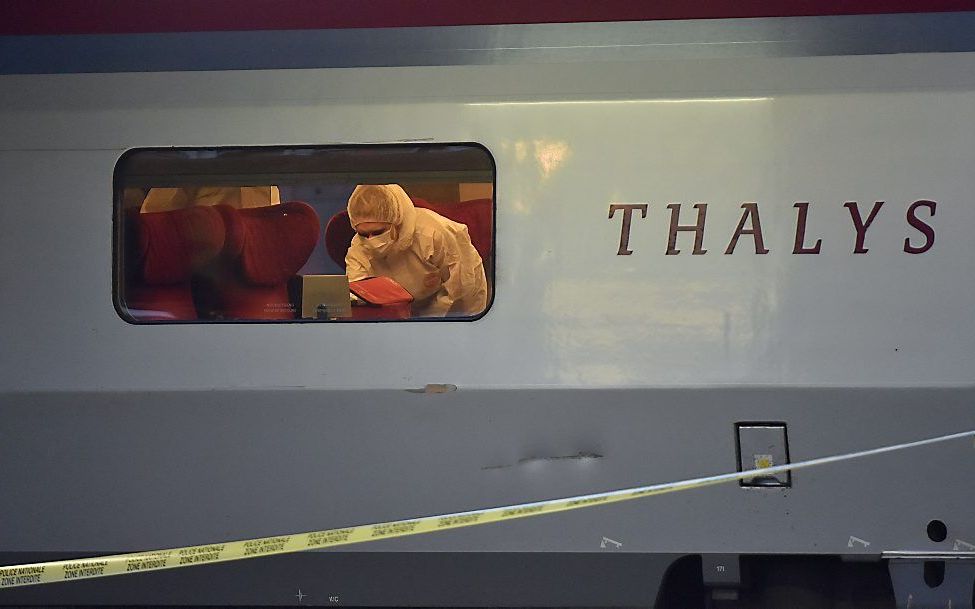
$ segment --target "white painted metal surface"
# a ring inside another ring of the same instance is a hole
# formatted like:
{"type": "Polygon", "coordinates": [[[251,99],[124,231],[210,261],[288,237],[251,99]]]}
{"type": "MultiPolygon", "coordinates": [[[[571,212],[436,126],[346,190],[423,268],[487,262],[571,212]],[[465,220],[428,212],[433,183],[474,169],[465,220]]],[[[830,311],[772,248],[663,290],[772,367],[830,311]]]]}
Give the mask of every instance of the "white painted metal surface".
{"type": "Polygon", "coordinates": [[[0,342],[0,390],[410,387],[441,381],[464,387],[766,385],[896,386],[967,385],[973,381],[975,259],[975,56],[947,54],[840,57],[216,73],[7,76],[0,78],[0,342]],[[121,321],[112,307],[112,171],[120,152],[133,147],[397,142],[407,140],[482,143],[497,161],[497,285],[494,306],[479,322],[443,323],[134,326],[121,321]],[[708,202],[704,255],[691,256],[692,234],[680,234],[680,255],[666,256],[670,203],[682,202],[681,224],[694,223],[692,203],[708,202]],[[924,254],[904,253],[904,240],[925,241],[904,217],[909,205],[920,198],[938,202],[935,216],[917,215],[935,229],[936,243],[924,254]],[[756,256],[751,235],[741,236],[735,254],[724,255],[745,202],[758,202],[767,254],[756,256]],[[648,218],[633,217],[629,256],[618,256],[621,217],[607,218],[610,203],[649,203],[648,218]],[[845,201],[857,201],[863,217],[878,200],[886,201],[866,235],[867,254],[852,254],[856,233],[845,201]],[[823,240],[820,255],[793,255],[797,200],[810,202],[806,243],[823,240]]]}

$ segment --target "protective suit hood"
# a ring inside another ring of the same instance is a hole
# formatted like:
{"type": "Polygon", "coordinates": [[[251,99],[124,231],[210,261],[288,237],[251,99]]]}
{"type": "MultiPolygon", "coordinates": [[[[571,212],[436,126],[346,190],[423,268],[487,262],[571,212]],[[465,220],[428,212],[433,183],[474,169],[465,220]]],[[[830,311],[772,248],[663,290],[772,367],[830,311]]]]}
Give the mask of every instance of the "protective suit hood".
{"type": "MultiPolygon", "coordinates": [[[[413,243],[416,221],[416,210],[412,201],[402,187],[397,184],[388,184],[384,185],[358,185],[350,197],[347,208],[351,224],[354,228],[359,224],[365,222],[381,222],[391,224],[391,234],[393,241],[386,253],[407,250],[413,243]]],[[[358,240],[362,245],[363,239],[357,234],[353,240],[353,244],[358,240]]]]}

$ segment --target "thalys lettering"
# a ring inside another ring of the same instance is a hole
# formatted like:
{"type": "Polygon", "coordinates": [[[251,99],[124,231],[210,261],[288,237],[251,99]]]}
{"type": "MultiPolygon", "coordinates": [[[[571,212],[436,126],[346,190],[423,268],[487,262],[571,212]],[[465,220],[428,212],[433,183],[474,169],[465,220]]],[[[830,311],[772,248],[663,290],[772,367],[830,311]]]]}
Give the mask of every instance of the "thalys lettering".
{"type": "MultiPolygon", "coordinates": [[[[683,252],[676,246],[680,232],[693,233],[694,242],[690,255],[702,255],[709,252],[704,246],[705,227],[711,235],[715,229],[707,223],[708,203],[693,203],[693,212],[685,215],[694,217],[693,223],[681,223],[682,203],[670,203],[665,206],[669,211],[669,230],[665,255],[677,255],[683,252]]],[[[930,250],[935,242],[935,229],[928,221],[935,216],[937,205],[935,201],[923,199],[915,201],[908,206],[905,213],[905,235],[902,251],[909,254],[922,254],[930,250]]],[[[743,237],[749,237],[754,247],[754,254],[763,255],[771,252],[765,244],[758,202],[743,202],[740,207],[742,212],[736,227],[728,232],[729,240],[723,254],[733,254],[743,237]]],[[[855,201],[848,201],[842,205],[849,211],[851,232],[847,235],[854,254],[866,254],[869,250],[866,244],[869,228],[885,205],[885,201],[875,201],[868,210],[855,201]]],[[[816,235],[807,235],[806,227],[811,208],[810,203],[801,201],[793,205],[796,211],[792,255],[816,255],[823,250],[823,238],[816,235]]],[[[639,219],[647,219],[650,208],[650,203],[610,203],[609,208],[609,220],[622,211],[621,233],[617,255],[630,255],[634,253],[629,246],[635,211],[640,213],[639,219]]],[[[744,240],[740,246],[746,247],[744,240]]]]}

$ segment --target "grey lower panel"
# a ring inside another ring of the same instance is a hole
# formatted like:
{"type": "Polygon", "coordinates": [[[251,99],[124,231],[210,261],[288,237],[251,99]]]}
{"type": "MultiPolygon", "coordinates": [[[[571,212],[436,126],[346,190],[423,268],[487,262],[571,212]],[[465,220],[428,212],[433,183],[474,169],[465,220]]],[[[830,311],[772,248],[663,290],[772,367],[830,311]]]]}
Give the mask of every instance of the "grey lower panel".
{"type": "MultiPolygon", "coordinates": [[[[664,574],[679,556],[620,554],[472,554],[378,554],[313,552],[202,567],[27,588],[0,590],[0,605],[221,605],[418,606],[474,607],[495,606],[575,607],[590,606],[653,606],[664,574]]],[[[57,560],[67,555],[0,554],[2,564],[32,560],[57,560]]]]}
{"type": "MultiPolygon", "coordinates": [[[[318,530],[542,500],[736,471],[735,423],[776,421],[788,424],[789,452],[793,462],[975,429],[973,389],[556,389],[460,390],[448,393],[304,390],[0,393],[0,550],[10,552],[59,552],[140,551],[318,530]]],[[[569,512],[347,547],[349,552],[487,552],[813,554],[878,554],[884,551],[948,551],[958,542],[975,543],[975,447],[966,439],[793,472],[791,488],[742,488],[732,483],[569,512]],[[946,523],[946,540],[931,542],[925,528],[933,518],[946,523]]]]}
{"type": "Polygon", "coordinates": [[[399,66],[472,65],[545,62],[707,58],[722,57],[802,57],[806,56],[975,51],[975,12],[950,13],[822,16],[814,17],[439,27],[368,29],[49,36],[0,36],[0,74],[266,69],[399,66]]]}

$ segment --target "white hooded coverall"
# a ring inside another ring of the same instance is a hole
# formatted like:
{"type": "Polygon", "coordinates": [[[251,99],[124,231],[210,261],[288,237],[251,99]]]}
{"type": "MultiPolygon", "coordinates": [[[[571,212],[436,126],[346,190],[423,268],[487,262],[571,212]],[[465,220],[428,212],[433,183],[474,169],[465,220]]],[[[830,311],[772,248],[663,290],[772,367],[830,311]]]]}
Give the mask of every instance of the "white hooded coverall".
{"type": "Polygon", "coordinates": [[[388,238],[391,242],[383,248],[372,247],[371,241],[358,235],[354,236],[346,257],[347,272],[350,282],[376,276],[390,276],[413,295],[412,315],[416,317],[437,317],[449,315],[476,315],[484,311],[487,305],[487,282],[482,260],[472,244],[466,225],[453,221],[427,209],[415,207],[409,197],[399,185],[358,185],[349,200],[348,211],[353,227],[363,222],[387,222],[391,224],[388,238]]]}

